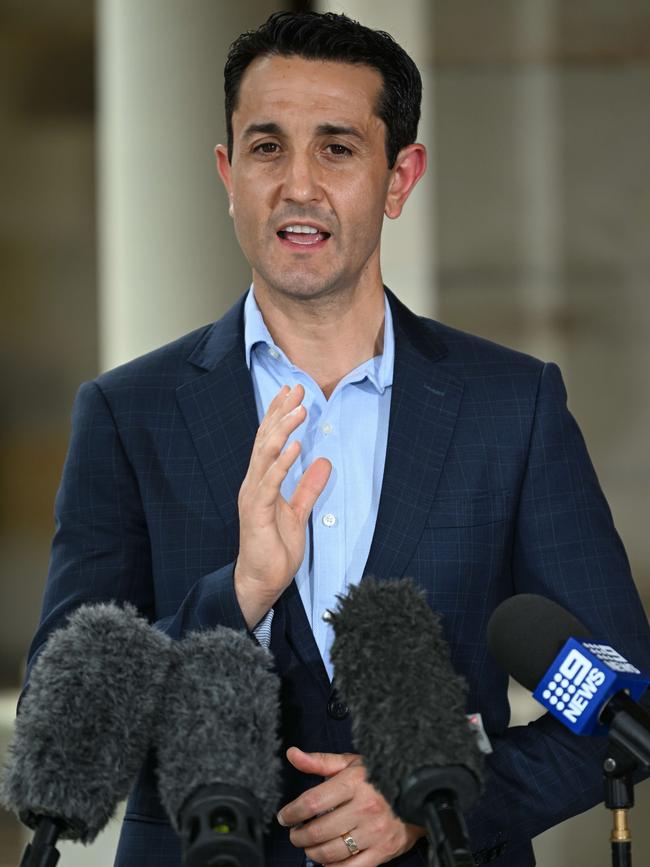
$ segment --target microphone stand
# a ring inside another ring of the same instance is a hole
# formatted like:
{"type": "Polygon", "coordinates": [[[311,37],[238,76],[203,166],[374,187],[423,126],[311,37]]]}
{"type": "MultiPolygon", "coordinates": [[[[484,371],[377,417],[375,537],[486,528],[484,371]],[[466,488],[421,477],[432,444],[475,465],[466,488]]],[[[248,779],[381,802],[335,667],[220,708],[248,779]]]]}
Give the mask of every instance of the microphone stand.
{"type": "Polygon", "coordinates": [[[606,807],[613,811],[613,829],[611,835],[612,867],[631,867],[632,862],[631,845],[631,834],[627,824],[627,812],[634,804],[634,773],[641,768],[650,768],[650,714],[622,691],[611,698],[601,713],[600,721],[609,727],[609,749],[603,764],[606,807]]]}
{"type": "Polygon", "coordinates": [[[613,825],[610,839],[612,847],[612,867],[632,867],[632,835],[627,823],[627,813],[634,805],[634,774],[641,766],[637,759],[610,741],[609,747],[603,766],[603,774],[605,785],[605,806],[612,811],[613,825]]]}
{"type": "Polygon", "coordinates": [[[632,867],[632,839],[630,830],[627,823],[628,810],[634,806],[634,787],[633,774],[639,767],[637,760],[610,742],[608,753],[603,764],[603,769],[605,789],[605,806],[613,812],[613,826],[610,839],[611,845],[612,863],[613,867],[632,867]]]}

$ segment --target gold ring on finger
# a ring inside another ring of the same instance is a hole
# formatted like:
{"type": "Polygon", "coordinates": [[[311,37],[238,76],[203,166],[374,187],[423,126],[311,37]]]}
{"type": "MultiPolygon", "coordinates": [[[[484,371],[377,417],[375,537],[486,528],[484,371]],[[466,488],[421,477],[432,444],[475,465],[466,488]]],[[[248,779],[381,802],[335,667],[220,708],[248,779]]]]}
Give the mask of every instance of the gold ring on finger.
{"type": "Polygon", "coordinates": [[[346,834],[342,835],[342,839],[346,846],[350,855],[356,855],[361,851],[359,847],[354,839],[349,832],[346,834]]]}

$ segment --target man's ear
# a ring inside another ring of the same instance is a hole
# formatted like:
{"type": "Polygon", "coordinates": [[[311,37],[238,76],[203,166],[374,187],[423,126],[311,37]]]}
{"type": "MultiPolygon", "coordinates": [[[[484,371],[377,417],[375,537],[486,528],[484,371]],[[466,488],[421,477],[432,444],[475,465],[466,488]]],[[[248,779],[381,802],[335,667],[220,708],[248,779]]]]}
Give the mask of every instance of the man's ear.
{"type": "Polygon", "coordinates": [[[214,150],[218,172],[225,187],[229,198],[229,214],[232,218],[234,214],[234,202],[230,161],[229,161],[226,147],[219,143],[214,150]]]}
{"type": "Polygon", "coordinates": [[[419,143],[414,143],[402,149],[399,153],[393,166],[385,203],[385,215],[391,219],[399,217],[406,201],[411,192],[426,170],[427,164],[427,156],[425,146],[419,143]]]}

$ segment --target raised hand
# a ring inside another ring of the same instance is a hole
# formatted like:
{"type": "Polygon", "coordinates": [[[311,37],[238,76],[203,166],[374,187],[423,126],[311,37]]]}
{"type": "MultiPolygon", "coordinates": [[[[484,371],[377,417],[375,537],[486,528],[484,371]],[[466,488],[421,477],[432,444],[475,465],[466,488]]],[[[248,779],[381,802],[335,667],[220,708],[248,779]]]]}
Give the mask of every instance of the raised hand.
{"type": "Polygon", "coordinates": [[[289,435],[306,419],[306,409],[302,404],[304,389],[300,384],[290,389],[285,385],[271,402],[257,432],[247,473],[239,493],[240,546],[234,574],[235,589],[244,618],[249,628],[253,628],[291,582],[304,557],[306,526],[314,504],[326,485],[331,471],[331,464],[326,458],[318,458],[305,470],[289,502],[281,495],[280,488],[288,472],[300,453],[300,443],[295,441],[285,448],[289,435]]]}

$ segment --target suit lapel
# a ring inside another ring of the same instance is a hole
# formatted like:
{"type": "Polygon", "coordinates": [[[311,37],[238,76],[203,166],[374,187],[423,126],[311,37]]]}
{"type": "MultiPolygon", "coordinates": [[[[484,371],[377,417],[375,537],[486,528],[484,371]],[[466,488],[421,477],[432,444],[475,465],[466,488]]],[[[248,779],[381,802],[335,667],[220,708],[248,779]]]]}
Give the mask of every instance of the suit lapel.
{"type": "Polygon", "coordinates": [[[395,362],[385,468],[376,526],[364,575],[372,575],[380,579],[397,578],[403,575],[417,545],[434,498],[460,406],[462,383],[435,363],[447,353],[446,347],[434,334],[429,324],[422,321],[388,292],[395,328],[395,362]]]}
{"type": "Polygon", "coordinates": [[[319,649],[316,643],[296,582],[292,581],[279,600],[284,607],[286,618],[286,637],[292,648],[312,677],[319,688],[328,696],[330,689],[329,677],[319,649]]]}
{"type": "Polygon", "coordinates": [[[239,536],[237,502],[238,493],[246,473],[258,424],[252,380],[245,362],[243,334],[243,300],[241,300],[209,330],[203,342],[197,346],[187,361],[206,372],[177,388],[177,399],[204,471],[212,495],[226,526],[228,541],[237,550],[239,536]]]}

